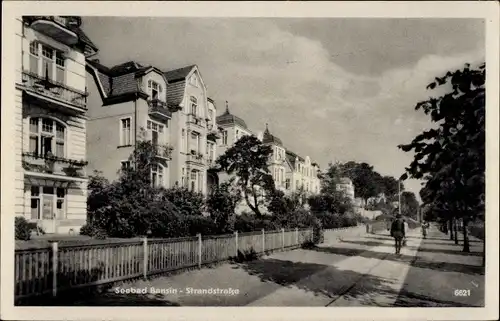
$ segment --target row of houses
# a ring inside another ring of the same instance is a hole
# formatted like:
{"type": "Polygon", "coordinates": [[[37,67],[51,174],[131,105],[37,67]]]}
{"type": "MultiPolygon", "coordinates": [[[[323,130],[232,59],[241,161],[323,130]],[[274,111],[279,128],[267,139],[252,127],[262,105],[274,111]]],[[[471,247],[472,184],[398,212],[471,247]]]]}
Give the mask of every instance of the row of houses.
{"type": "Polygon", "coordinates": [[[131,61],[115,66],[103,66],[95,57],[99,49],[82,31],[82,19],[77,16],[27,16],[18,18],[16,27],[17,43],[15,122],[17,133],[15,141],[16,183],[16,215],[37,223],[48,233],[76,233],[86,221],[86,207],[88,175],[97,169],[109,180],[116,180],[121,169],[130,166],[129,158],[139,140],[150,140],[155,144],[158,163],[151,171],[152,184],[166,187],[183,186],[206,195],[222,178],[211,170],[214,161],[244,135],[256,135],[263,143],[272,146],[269,169],[277,188],[289,193],[301,189],[309,193],[319,193],[318,164],[286,148],[281,140],[270,132],[267,123],[264,132],[253,132],[241,118],[231,113],[227,102],[223,111],[219,113],[215,101],[210,97],[198,66],[192,65],[172,70],[165,70],[131,61]]]}

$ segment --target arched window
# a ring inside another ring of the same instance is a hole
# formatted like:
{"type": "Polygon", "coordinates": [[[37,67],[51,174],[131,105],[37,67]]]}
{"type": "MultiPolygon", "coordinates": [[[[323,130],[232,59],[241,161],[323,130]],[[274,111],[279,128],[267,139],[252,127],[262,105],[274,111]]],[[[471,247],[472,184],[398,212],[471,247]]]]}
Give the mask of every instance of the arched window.
{"type": "Polygon", "coordinates": [[[190,98],[190,102],[191,110],[190,109],[191,114],[195,115],[196,117],[197,113],[197,99],[195,97],[191,96],[190,98]]]}
{"type": "Polygon", "coordinates": [[[37,155],[47,156],[49,153],[58,157],[65,157],[65,148],[66,128],[60,123],[52,119],[39,117],[40,118],[30,118],[30,130],[29,151],[37,155]]]}
{"type": "Polygon", "coordinates": [[[153,165],[151,169],[151,181],[153,186],[155,187],[159,187],[164,186],[164,169],[162,165],[156,164],[157,165],[153,165]]]}

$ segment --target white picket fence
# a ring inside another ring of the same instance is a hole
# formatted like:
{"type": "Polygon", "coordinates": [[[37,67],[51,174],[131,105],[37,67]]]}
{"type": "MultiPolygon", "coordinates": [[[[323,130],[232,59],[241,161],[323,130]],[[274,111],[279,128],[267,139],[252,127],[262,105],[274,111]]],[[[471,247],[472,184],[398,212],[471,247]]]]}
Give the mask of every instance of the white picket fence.
{"type": "Polygon", "coordinates": [[[72,288],[85,287],[111,283],[139,277],[147,277],[154,274],[193,267],[199,267],[203,265],[227,260],[238,256],[238,253],[245,254],[251,252],[261,254],[265,252],[295,248],[308,241],[312,240],[313,229],[301,229],[270,231],[263,231],[211,236],[202,236],[166,239],[144,239],[140,241],[131,241],[84,245],[67,245],[61,246],[56,242],[52,243],[52,248],[15,250],[15,299],[17,300],[39,295],[50,294],[54,296],[59,292],[72,288]]]}

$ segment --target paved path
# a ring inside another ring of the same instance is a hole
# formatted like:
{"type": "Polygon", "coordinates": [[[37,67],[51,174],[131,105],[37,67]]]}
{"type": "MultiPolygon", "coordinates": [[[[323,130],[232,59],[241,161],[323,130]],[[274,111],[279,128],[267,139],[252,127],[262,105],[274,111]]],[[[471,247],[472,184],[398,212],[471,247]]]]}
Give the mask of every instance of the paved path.
{"type": "Polygon", "coordinates": [[[348,238],[321,245],[313,250],[301,249],[273,254],[257,260],[240,264],[224,264],[212,269],[206,268],[167,277],[161,277],[146,281],[139,281],[114,287],[108,293],[74,303],[78,305],[150,305],[191,306],[398,306],[437,306],[441,307],[484,306],[484,269],[480,267],[482,244],[478,239],[471,239],[471,253],[461,253],[461,245],[456,245],[435,228],[431,228],[427,239],[422,240],[419,230],[410,231],[407,243],[400,255],[394,254],[393,241],[388,235],[379,234],[348,238]],[[116,289],[131,289],[164,290],[165,293],[133,294],[116,294],[116,289]],[[187,288],[200,289],[226,289],[234,292],[223,294],[203,294],[189,293],[187,288]],[[465,290],[463,296],[455,296],[455,290],[465,290]]]}

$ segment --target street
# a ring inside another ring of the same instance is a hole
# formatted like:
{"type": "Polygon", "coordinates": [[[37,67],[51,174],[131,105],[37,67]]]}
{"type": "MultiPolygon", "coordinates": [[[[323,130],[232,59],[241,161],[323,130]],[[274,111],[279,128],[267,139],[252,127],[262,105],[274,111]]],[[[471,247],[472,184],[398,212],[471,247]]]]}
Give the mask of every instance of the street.
{"type": "Polygon", "coordinates": [[[384,232],[377,234],[346,238],[323,244],[313,249],[300,249],[272,254],[261,259],[237,264],[226,263],[213,268],[206,268],[148,280],[113,286],[108,292],[72,304],[77,305],[97,305],[210,306],[338,306],[463,307],[479,307],[484,305],[484,270],[481,266],[481,241],[471,237],[471,253],[461,253],[461,245],[456,245],[444,234],[432,226],[426,239],[422,239],[419,228],[409,232],[407,246],[403,248],[400,255],[394,254],[393,240],[384,232]],[[147,294],[117,294],[128,290],[146,289],[147,294]],[[201,293],[204,288],[226,293],[213,294],[201,293]]]}

